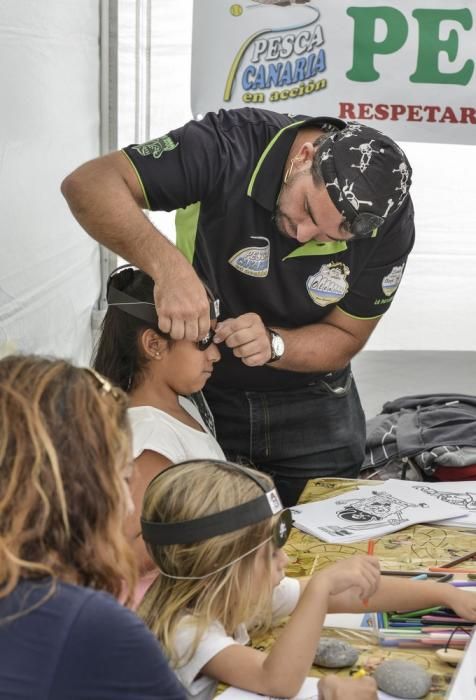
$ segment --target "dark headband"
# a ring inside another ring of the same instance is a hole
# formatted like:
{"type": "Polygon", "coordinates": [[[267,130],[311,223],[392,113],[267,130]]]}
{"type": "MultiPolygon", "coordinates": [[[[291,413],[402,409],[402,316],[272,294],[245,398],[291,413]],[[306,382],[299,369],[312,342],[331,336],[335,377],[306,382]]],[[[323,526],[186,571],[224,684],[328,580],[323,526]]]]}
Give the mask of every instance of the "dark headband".
{"type": "MultiPolygon", "coordinates": [[[[156,325],[158,324],[158,318],[155,306],[152,302],[147,302],[139,300],[120,290],[110,285],[107,292],[107,299],[108,305],[117,307],[126,313],[147,322],[156,325]]],[[[220,299],[210,299],[210,319],[214,320],[218,318],[220,313],[220,299]]]]}
{"type": "MultiPolygon", "coordinates": [[[[263,494],[252,500],[217,513],[190,520],[172,523],[163,523],[155,521],[149,521],[141,518],[141,523],[143,539],[148,543],[157,545],[188,544],[204,540],[238,530],[271,517],[277,513],[284,512],[279,496],[275,488],[270,488],[268,483],[242,466],[223,461],[213,461],[213,465],[232,471],[237,471],[247,476],[261,488],[263,494]]],[[[151,483],[160,478],[169,470],[189,464],[197,463],[197,469],[203,464],[203,460],[190,460],[167,468],[158,474],[151,483]]]]}

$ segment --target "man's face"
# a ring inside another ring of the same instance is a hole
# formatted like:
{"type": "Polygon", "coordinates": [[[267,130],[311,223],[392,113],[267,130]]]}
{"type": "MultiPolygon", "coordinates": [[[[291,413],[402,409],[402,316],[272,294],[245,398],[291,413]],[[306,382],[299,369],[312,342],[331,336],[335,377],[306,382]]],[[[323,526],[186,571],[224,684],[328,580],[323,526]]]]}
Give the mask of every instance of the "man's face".
{"type": "Polygon", "coordinates": [[[324,243],[332,241],[346,241],[352,238],[348,223],[333,204],[324,185],[316,187],[312,178],[309,165],[302,168],[299,172],[292,174],[287,183],[283,183],[275,209],[275,221],[278,229],[284,236],[294,239],[300,243],[305,243],[312,240],[324,243]]]}

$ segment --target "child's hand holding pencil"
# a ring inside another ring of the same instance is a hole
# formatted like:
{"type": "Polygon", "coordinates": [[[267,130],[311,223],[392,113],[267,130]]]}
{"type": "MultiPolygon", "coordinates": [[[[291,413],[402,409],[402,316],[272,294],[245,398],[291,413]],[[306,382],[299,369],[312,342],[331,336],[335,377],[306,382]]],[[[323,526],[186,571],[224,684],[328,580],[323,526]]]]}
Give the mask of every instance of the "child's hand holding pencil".
{"type": "Polygon", "coordinates": [[[442,584],[441,587],[445,586],[444,595],[444,605],[450,608],[461,618],[472,622],[476,622],[476,595],[466,592],[461,588],[451,584],[442,584]]]}
{"type": "Polygon", "coordinates": [[[328,595],[332,596],[344,593],[348,593],[353,599],[357,598],[362,601],[373,595],[379,586],[380,576],[379,562],[375,557],[371,557],[364,555],[356,555],[346,559],[342,560],[315,573],[313,579],[319,579],[319,588],[322,592],[327,589],[328,595]]]}

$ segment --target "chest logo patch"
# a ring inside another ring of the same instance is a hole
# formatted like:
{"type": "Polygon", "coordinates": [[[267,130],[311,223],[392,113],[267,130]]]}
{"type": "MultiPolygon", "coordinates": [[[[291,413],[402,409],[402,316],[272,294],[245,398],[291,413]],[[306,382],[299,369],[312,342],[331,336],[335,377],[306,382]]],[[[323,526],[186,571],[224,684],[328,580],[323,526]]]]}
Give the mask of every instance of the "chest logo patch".
{"type": "Polygon", "coordinates": [[[385,276],[382,280],[382,290],[386,297],[392,296],[396,291],[399,285],[402,278],[404,269],[404,264],[399,266],[394,266],[389,274],[385,276]]]}
{"type": "Polygon", "coordinates": [[[165,135],[139,145],[133,146],[133,149],[138,151],[139,155],[146,156],[152,155],[154,159],[159,159],[163,154],[165,152],[174,150],[178,145],[169,135],[165,135]]]}
{"type": "Polygon", "coordinates": [[[308,277],[306,284],[307,291],[314,303],[322,307],[338,302],[345,296],[348,290],[349,286],[346,279],[350,272],[349,268],[344,264],[339,262],[322,265],[318,272],[308,277]]]}
{"type": "Polygon", "coordinates": [[[229,258],[228,262],[236,269],[242,273],[252,277],[256,277],[263,278],[267,276],[269,271],[270,245],[269,239],[261,236],[251,236],[252,239],[266,241],[266,245],[262,246],[252,246],[241,249],[229,258]]]}

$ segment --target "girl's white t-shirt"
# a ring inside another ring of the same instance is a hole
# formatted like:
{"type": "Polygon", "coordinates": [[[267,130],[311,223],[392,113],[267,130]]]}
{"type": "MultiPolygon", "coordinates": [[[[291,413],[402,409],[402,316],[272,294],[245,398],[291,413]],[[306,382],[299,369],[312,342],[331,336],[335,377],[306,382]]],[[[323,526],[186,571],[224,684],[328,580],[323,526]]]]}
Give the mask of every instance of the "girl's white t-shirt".
{"type": "Polygon", "coordinates": [[[190,459],[214,459],[225,460],[225,456],[218,442],[207,427],[198,410],[191,400],[179,396],[180,404],[203,428],[203,432],[185,424],[161,410],[150,406],[141,406],[127,409],[132,431],[133,445],[133,456],[135,460],[144,450],[150,450],[161,454],[174,463],[190,459]]]}
{"type": "MultiPolygon", "coordinates": [[[[212,658],[226,647],[237,644],[246,645],[250,639],[245,625],[241,623],[232,636],[228,635],[223,627],[219,622],[215,621],[204,631],[196,651],[190,660],[174,669],[178,679],[190,700],[211,700],[215,694],[218,683],[215,679],[200,674],[201,670],[212,658]]],[[[291,614],[296,607],[300,594],[300,585],[298,579],[285,577],[274,590],[272,608],[274,623],[291,614]]],[[[174,638],[175,650],[181,658],[185,658],[194,638],[195,627],[193,616],[187,614],[180,622],[174,638]]]]}

